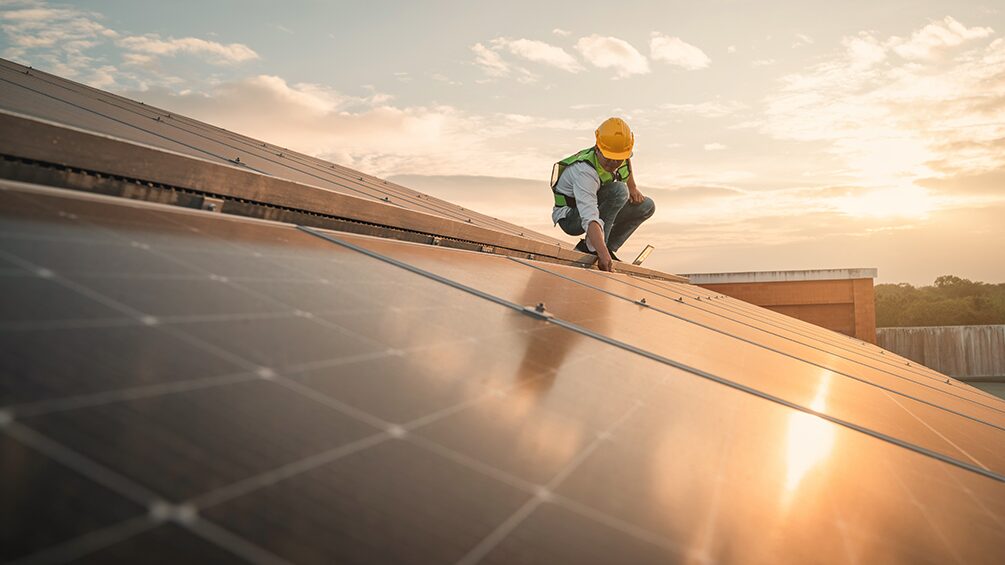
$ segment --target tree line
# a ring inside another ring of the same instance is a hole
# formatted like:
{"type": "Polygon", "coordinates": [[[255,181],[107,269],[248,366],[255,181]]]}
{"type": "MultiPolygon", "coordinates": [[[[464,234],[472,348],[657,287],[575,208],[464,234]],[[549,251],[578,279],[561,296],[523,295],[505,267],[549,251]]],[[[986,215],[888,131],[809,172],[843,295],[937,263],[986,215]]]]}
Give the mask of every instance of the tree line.
{"type": "Polygon", "coordinates": [[[1005,324],[1005,283],[995,284],[976,282],[953,275],[944,275],[935,279],[934,284],[930,286],[915,287],[907,283],[875,285],[877,327],[1005,324]]]}

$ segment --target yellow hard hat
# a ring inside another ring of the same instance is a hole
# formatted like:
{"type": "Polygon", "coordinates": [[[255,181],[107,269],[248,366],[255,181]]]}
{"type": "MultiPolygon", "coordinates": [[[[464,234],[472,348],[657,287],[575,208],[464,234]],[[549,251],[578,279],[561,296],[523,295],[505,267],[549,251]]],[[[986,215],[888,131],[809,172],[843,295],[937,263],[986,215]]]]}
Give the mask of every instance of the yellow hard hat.
{"type": "Polygon", "coordinates": [[[613,117],[604,121],[596,131],[596,145],[606,158],[614,160],[626,160],[631,156],[634,143],[634,135],[625,121],[620,118],[613,117]]]}

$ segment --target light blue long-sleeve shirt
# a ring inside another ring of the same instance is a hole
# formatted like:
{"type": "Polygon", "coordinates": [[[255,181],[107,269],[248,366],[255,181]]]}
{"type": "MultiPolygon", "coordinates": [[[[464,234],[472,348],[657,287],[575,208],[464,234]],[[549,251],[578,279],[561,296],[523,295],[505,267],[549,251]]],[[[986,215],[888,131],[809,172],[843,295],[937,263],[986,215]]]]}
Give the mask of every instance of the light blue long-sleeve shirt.
{"type": "MultiPolygon", "coordinates": [[[[589,162],[576,162],[564,169],[555,187],[556,192],[574,198],[581,218],[584,231],[588,230],[590,222],[597,222],[603,230],[604,222],[600,217],[598,205],[598,191],[601,185],[600,178],[594,167],[589,162]]],[[[567,206],[559,207],[553,208],[552,219],[555,224],[570,213],[571,207],[567,206]]]]}

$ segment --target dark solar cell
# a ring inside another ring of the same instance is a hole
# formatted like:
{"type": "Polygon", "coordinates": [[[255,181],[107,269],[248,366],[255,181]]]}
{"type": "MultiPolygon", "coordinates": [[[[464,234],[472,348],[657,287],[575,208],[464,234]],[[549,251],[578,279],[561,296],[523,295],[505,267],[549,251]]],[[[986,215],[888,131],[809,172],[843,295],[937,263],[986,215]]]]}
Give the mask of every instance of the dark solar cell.
{"type": "Polygon", "coordinates": [[[393,440],[316,468],[288,480],[208,509],[203,513],[207,518],[244,537],[258,541],[266,549],[293,563],[454,563],[532,496],[528,493],[469,469],[406,442],[393,440]]]}
{"type": "Polygon", "coordinates": [[[376,432],[375,428],[338,412],[275,383],[264,381],[255,375],[249,375],[244,382],[156,396],[25,418],[24,424],[64,445],[72,445],[76,451],[108,467],[116,469],[169,500],[184,500],[291,463],[308,456],[340,447],[376,432]]]}
{"type": "Polygon", "coordinates": [[[31,266],[25,265],[37,274],[33,277],[16,276],[0,278],[0,315],[1,325],[9,327],[23,325],[28,322],[32,323],[71,319],[110,319],[123,316],[121,312],[108,306],[66,291],[62,285],[51,279],[55,273],[40,266],[37,271],[31,266]]]}
{"type": "Polygon", "coordinates": [[[100,393],[130,387],[154,386],[232,374],[242,369],[232,362],[207,354],[197,347],[164,332],[125,318],[123,326],[105,324],[72,328],[46,328],[23,331],[8,331],[3,333],[3,347],[0,351],[0,406],[39,402],[50,399],[100,393]]]}
{"type": "Polygon", "coordinates": [[[102,565],[112,563],[141,563],[145,565],[177,565],[181,563],[209,563],[222,565],[246,563],[246,561],[202,539],[178,526],[169,524],[159,526],[138,534],[121,542],[106,546],[73,561],[76,564],[102,565]]]}
{"type": "Polygon", "coordinates": [[[145,514],[145,508],[63,466],[42,454],[24,446],[9,434],[0,434],[0,560],[7,561],[43,550],[123,521],[145,514]]]}
{"type": "Polygon", "coordinates": [[[260,319],[249,316],[245,319],[219,321],[191,322],[173,324],[167,329],[185,336],[211,350],[228,352],[227,359],[243,359],[245,367],[263,366],[278,369],[309,363],[321,362],[356,355],[370,355],[387,351],[388,347],[347,330],[323,324],[322,320],[302,317],[260,319]]]}
{"type": "MultiPolygon", "coordinates": [[[[594,521],[554,504],[544,504],[534,512],[485,556],[482,563],[508,565],[570,563],[605,563],[662,564],[686,561],[690,552],[687,546],[670,544],[664,539],[654,539],[638,532],[626,533],[598,521],[594,521]]],[[[740,563],[743,552],[738,546],[733,560],[740,563]]]]}

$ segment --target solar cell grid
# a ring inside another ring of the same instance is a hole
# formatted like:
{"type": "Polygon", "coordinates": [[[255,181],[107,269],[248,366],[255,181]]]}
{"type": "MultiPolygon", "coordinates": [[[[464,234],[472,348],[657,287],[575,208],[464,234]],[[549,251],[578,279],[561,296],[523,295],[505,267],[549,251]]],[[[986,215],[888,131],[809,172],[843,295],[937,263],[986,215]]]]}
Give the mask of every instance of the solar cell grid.
{"type": "MultiPolygon", "coordinates": [[[[151,356],[122,370],[126,380],[108,381],[101,395],[56,388],[33,413],[0,401],[0,413],[14,419],[2,426],[2,483],[26,487],[0,504],[8,517],[9,500],[39,499],[46,514],[61,506],[37,495],[54,481],[81,483],[81,493],[99,482],[126,502],[118,515],[93,502],[62,510],[72,527],[41,529],[46,537],[26,545],[0,544],[3,559],[59,548],[64,557],[130,562],[151,551],[177,559],[237,557],[258,562],[486,561],[601,561],[608,557],[644,562],[692,559],[739,561],[803,558],[819,561],[906,559],[917,561],[997,562],[1002,556],[1003,483],[686,372],[570,329],[285,226],[104,199],[21,190],[19,202],[53,211],[26,223],[0,219],[2,233],[37,234],[55,222],[105,233],[109,241],[143,241],[154,273],[217,271],[235,275],[217,283],[288,309],[289,317],[260,317],[243,298],[234,298],[226,319],[197,321],[160,315],[154,325],[142,325],[142,302],[125,303],[92,288],[90,282],[114,280],[130,287],[152,281],[130,271],[103,277],[70,268],[72,256],[0,245],[20,261],[50,269],[61,293],[103,305],[139,330],[129,346],[176,341],[191,349],[192,369],[212,360],[237,372],[229,380],[191,373],[183,384],[172,379],[180,368],[168,357],[151,356]],[[159,386],[127,374],[144,370],[159,386]],[[36,484],[19,480],[26,471],[40,479],[36,484]]],[[[396,244],[381,250],[434,271],[480,282],[515,276],[531,281],[505,296],[517,307],[545,298],[550,311],[605,300],[576,322],[619,328],[610,318],[628,303],[509,260],[471,261],[478,255],[437,249],[421,257],[408,245],[396,244]]],[[[91,326],[91,348],[116,353],[123,325],[91,326]]],[[[39,337],[25,348],[44,348],[55,331],[43,325],[30,330],[0,326],[7,356],[7,336],[32,332],[39,337]]],[[[26,539],[34,524],[12,523],[1,529],[7,539],[26,539]]],[[[812,385],[829,400],[835,376],[813,374],[812,385]]],[[[105,243],[106,254],[132,253],[136,247],[105,243]]],[[[185,290],[162,286],[166,301],[184,299],[185,290]]],[[[31,287],[38,278],[6,277],[31,287]]],[[[339,237],[373,247],[372,239],[339,237]]]]}

